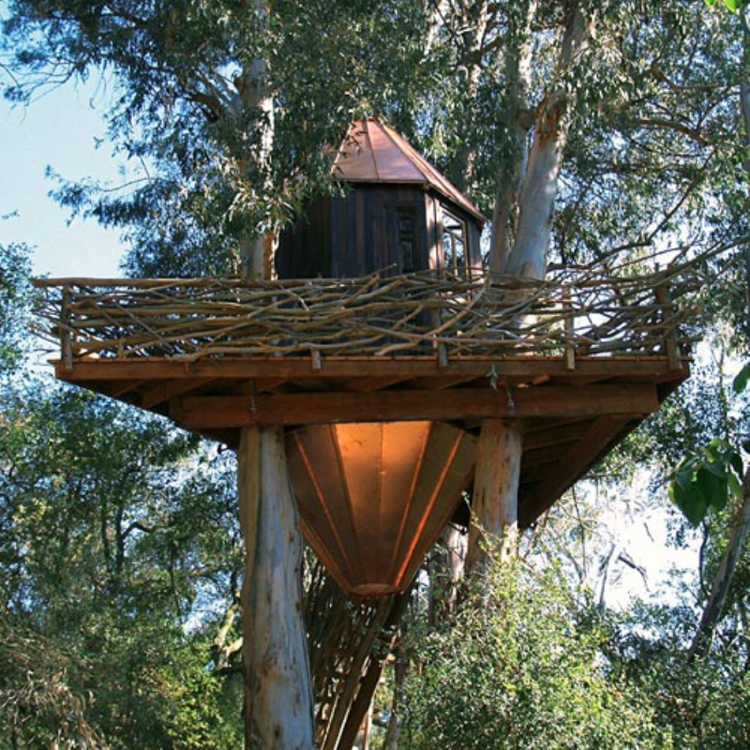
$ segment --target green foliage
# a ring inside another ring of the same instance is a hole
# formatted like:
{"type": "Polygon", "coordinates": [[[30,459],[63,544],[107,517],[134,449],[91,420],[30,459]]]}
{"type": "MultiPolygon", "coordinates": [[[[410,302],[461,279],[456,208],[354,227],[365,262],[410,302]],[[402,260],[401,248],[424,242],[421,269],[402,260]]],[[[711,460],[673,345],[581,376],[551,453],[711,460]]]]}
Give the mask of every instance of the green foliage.
{"type": "MultiPolygon", "coordinates": [[[[738,507],[742,501],[742,485],[745,469],[741,451],[725,439],[714,437],[706,444],[696,449],[688,451],[681,459],[672,473],[669,488],[670,497],[693,526],[697,526],[703,521],[710,510],[722,512],[731,499],[738,507]]],[[[744,391],[750,374],[750,365],[745,365],[733,381],[733,392],[738,395],[744,391]]]]}
{"type": "MultiPolygon", "coordinates": [[[[566,66],[560,66],[560,33],[572,4],[559,1],[540,3],[528,30],[534,55],[521,103],[509,61],[525,39],[523,3],[424,3],[418,0],[283,0],[271,4],[271,22],[263,25],[248,3],[57,0],[13,0],[8,2],[0,65],[16,76],[4,94],[18,103],[70,77],[101,76],[112,97],[99,102],[109,123],[111,143],[131,163],[144,163],[143,180],[115,196],[95,182],[59,183],[57,198],[63,205],[123,230],[131,248],[125,268],[135,275],[201,275],[234,272],[241,238],[288,219],[314,193],[331,189],[323,144],[336,144],[351,117],[380,113],[425,150],[490,213],[501,176],[508,181],[537,114],[553,92],[565,96],[570,127],[557,197],[553,255],[564,266],[602,261],[608,273],[635,272],[653,263],[655,248],[670,248],[669,259],[711,250],[702,264],[706,288],[684,304],[702,305],[702,327],[729,321],[739,350],[747,337],[742,239],[748,235],[748,185],[735,89],[747,42],[734,18],[693,4],[635,0],[586,4],[597,16],[587,47],[566,66]],[[269,63],[275,108],[274,150],[263,172],[248,157],[259,144],[258,113],[243,105],[243,76],[259,57],[269,63]]],[[[239,542],[231,472],[192,441],[154,420],[71,391],[47,393],[36,383],[4,393],[0,422],[0,587],[3,615],[0,648],[0,704],[12,708],[0,718],[0,744],[34,746],[79,740],[116,747],[232,747],[240,743],[237,683],[214,637],[239,588],[239,542]],[[18,656],[25,649],[35,656],[36,667],[18,656]]],[[[550,571],[539,576],[520,566],[496,573],[490,597],[469,598],[449,628],[412,633],[413,663],[402,743],[413,747],[746,747],[747,679],[729,647],[693,667],[682,656],[696,614],[690,610],[644,613],[641,620],[611,627],[550,571]]],[[[675,473],[674,498],[695,523],[726,504],[742,470],[725,401],[708,376],[652,419],[618,473],[626,477],[636,460],[674,464],[692,446],[706,444],[686,458],[675,473]]],[[[25,266],[21,248],[0,250],[0,367],[16,358],[25,266]]],[[[739,616],[724,624],[728,643],[747,644],[739,616]]]]}
{"type": "Polygon", "coordinates": [[[452,621],[442,630],[410,635],[415,658],[410,672],[400,746],[418,748],[543,748],[652,747],[669,745],[669,730],[655,723],[645,695],[613,676],[602,651],[608,635],[594,609],[577,607],[566,585],[552,568],[539,575],[519,563],[495,567],[488,590],[469,596],[452,621]]]}
{"type": "Polygon", "coordinates": [[[743,393],[750,381],[750,363],[744,365],[733,381],[733,391],[737,394],[743,393]]]}
{"type": "Polygon", "coordinates": [[[27,313],[29,294],[30,263],[27,248],[19,245],[0,245],[0,376],[11,370],[21,358],[21,344],[26,337],[24,328],[27,324],[27,313]]]}
{"type": "MultiPolygon", "coordinates": [[[[696,622],[696,612],[687,605],[640,604],[628,612],[612,618],[611,639],[608,645],[608,657],[618,677],[648,696],[654,719],[659,726],[669,727],[675,747],[737,749],[747,747],[750,742],[750,682],[746,666],[748,657],[747,642],[738,631],[732,628],[719,629],[710,653],[704,659],[691,659],[687,647],[692,637],[696,622]]],[[[688,594],[684,591],[675,591],[676,596],[684,599],[688,594]]]]}
{"type": "Polygon", "coordinates": [[[739,503],[742,497],[742,479],[744,475],[744,468],[741,455],[724,440],[715,437],[706,445],[684,457],[676,467],[669,490],[671,498],[695,527],[701,523],[711,508],[717,513],[725,508],[730,498],[739,503]]]}
{"type": "Polygon", "coordinates": [[[287,221],[312,193],[330,189],[330,161],[321,147],[340,142],[352,117],[388,111],[397,97],[405,101],[422,76],[419,65],[424,27],[422,4],[414,0],[380,0],[376,3],[287,0],[272,3],[270,19],[265,23],[252,5],[215,2],[158,4],[142,1],[126,3],[13,0],[4,24],[4,56],[16,75],[4,93],[14,101],[26,102],[41,89],[69,79],[101,76],[112,96],[99,102],[109,125],[109,136],[121,156],[144,166],[126,191],[115,193],[91,180],[73,185],[62,180],[56,198],[73,212],[93,216],[107,226],[121,228],[133,251],[126,262],[128,272],[143,275],[216,275],[236,271],[240,240],[287,221]],[[247,78],[257,59],[267,61],[275,100],[272,156],[261,169],[251,157],[261,142],[264,119],[249,103],[247,78]]]}
{"type": "Polygon", "coordinates": [[[14,669],[3,673],[0,700],[14,708],[0,718],[0,742],[34,743],[72,732],[89,732],[111,748],[217,748],[235,745],[240,732],[238,695],[215,661],[212,649],[222,608],[234,603],[240,566],[240,545],[230,465],[201,451],[195,439],[174,431],[166,422],[70,388],[48,389],[37,378],[5,388],[0,423],[0,571],[3,626],[18,638],[0,641],[0,660],[14,663],[14,669]],[[20,634],[44,657],[44,688],[37,696],[35,666],[16,659],[20,634]]]}

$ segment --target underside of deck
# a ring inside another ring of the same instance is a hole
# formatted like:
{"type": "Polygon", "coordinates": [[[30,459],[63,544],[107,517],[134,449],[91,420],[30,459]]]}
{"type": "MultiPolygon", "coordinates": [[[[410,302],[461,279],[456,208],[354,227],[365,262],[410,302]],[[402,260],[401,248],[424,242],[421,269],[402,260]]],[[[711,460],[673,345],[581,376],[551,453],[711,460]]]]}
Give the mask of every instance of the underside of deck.
{"type": "Polygon", "coordinates": [[[565,357],[464,357],[441,362],[432,357],[377,358],[313,357],[209,357],[194,361],[156,357],[117,359],[78,358],[71,362],[55,361],[58,378],[171,418],[180,427],[236,447],[241,427],[252,424],[283,424],[290,430],[300,426],[326,423],[381,422],[429,420],[452,424],[476,435],[484,418],[519,420],[523,423],[524,446],[519,497],[519,520],[522,527],[530,526],[555,500],[661,403],[688,374],[687,362],[664,356],[576,357],[573,368],[565,357]]]}

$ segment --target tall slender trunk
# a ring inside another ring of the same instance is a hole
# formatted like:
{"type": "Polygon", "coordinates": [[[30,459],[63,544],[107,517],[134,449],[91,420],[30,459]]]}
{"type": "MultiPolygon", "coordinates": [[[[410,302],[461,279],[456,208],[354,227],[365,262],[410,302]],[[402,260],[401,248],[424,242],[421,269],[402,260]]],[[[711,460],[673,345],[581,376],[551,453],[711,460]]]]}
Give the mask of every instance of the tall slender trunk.
{"type": "Polygon", "coordinates": [[[489,270],[496,274],[502,272],[509,256],[516,232],[521,189],[528,160],[528,134],[532,123],[528,99],[531,81],[532,39],[531,28],[538,6],[537,0],[532,0],[527,5],[517,4],[510,11],[505,68],[508,89],[506,119],[512,155],[502,167],[498,175],[497,189],[493,214],[489,270]]]}
{"type": "Polygon", "coordinates": [[[243,610],[243,641],[245,740],[247,748],[314,748],[313,702],[306,637],[302,616],[301,571],[303,544],[298,524],[297,512],[288,477],[282,427],[243,427],[238,454],[238,482],[241,524],[245,543],[245,575],[242,594],[243,610]]]}
{"type": "Polygon", "coordinates": [[[459,145],[456,156],[457,168],[453,176],[456,186],[463,192],[470,190],[476,168],[477,150],[471,135],[475,117],[474,116],[482,71],[482,60],[481,50],[484,44],[488,26],[488,1],[484,0],[470,4],[463,4],[457,22],[461,30],[458,36],[461,41],[461,69],[465,70],[465,86],[462,97],[466,105],[463,116],[457,126],[459,145]]]}
{"type": "MultiPolygon", "coordinates": [[[[523,163],[523,147],[517,156],[516,167],[524,166],[517,211],[517,222],[513,222],[514,204],[518,179],[513,167],[507,171],[509,184],[500,187],[494,217],[491,269],[526,278],[542,280],[545,276],[553,213],[563,152],[567,138],[569,119],[566,115],[571,103],[562,83],[585,46],[590,23],[587,13],[588,0],[574,0],[568,4],[564,25],[561,50],[557,63],[555,79],[538,111],[532,144],[527,161],[523,163]],[[515,223],[515,235],[511,250],[511,236],[515,223]]],[[[477,459],[467,566],[476,568],[486,557],[480,540],[501,540],[500,547],[489,550],[506,557],[515,551],[517,533],[518,497],[523,425],[517,421],[487,420],[482,424],[477,459]]],[[[509,61],[510,95],[516,109],[514,126],[519,128],[515,138],[521,138],[523,122],[517,117],[526,104],[519,98],[527,84],[530,55],[527,38],[536,7],[532,1],[527,7],[527,14],[516,21],[514,51],[509,61]]]]}
{"type": "MultiPolygon", "coordinates": [[[[301,572],[303,545],[295,503],[288,475],[282,426],[243,427],[238,454],[238,485],[241,523],[245,546],[245,573],[242,590],[245,745],[249,748],[314,748],[313,694],[302,606],[301,572]]],[[[239,104],[251,146],[249,153],[239,155],[248,179],[258,183],[248,187],[260,193],[271,190],[270,166],[274,140],[274,106],[268,61],[258,58],[250,62],[236,83],[240,96],[239,104]]],[[[246,279],[272,279],[275,239],[269,216],[260,225],[247,228],[240,245],[240,276],[246,279]]],[[[265,0],[254,0],[254,9],[261,27],[268,27],[269,10],[265,0]]]]}
{"type": "MultiPolygon", "coordinates": [[[[255,144],[250,153],[241,155],[241,160],[249,165],[248,174],[251,179],[261,183],[254,187],[259,192],[269,192],[272,188],[270,170],[275,131],[275,115],[269,65],[266,59],[258,58],[251,61],[237,82],[240,95],[240,105],[247,124],[248,142],[255,144]]],[[[274,273],[273,258],[275,251],[275,233],[268,216],[262,225],[246,229],[240,243],[240,277],[246,279],[272,278],[274,273]]],[[[261,28],[269,27],[269,12],[265,0],[255,0],[254,4],[261,28]]]]}
{"type": "MultiPolygon", "coordinates": [[[[711,593],[705,606],[689,652],[691,659],[697,656],[704,656],[710,648],[712,635],[724,608],[738,562],[741,557],[750,526],[750,467],[743,477],[742,493],[742,503],[730,532],[727,546],[714,580],[711,593]]],[[[740,112],[744,122],[744,142],[750,155],[750,81],[742,80],[739,86],[740,112]]],[[[750,61],[750,25],[748,21],[748,9],[743,9],[740,19],[743,29],[743,69],[747,70],[747,65],[750,61]]],[[[745,246],[746,281],[746,321],[750,332],[750,245],[745,246]]],[[[746,155],[742,165],[744,170],[750,175],[750,156],[746,155]]]]}
{"type": "MultiPolygon", "coordinates": [[[[740,21],[743,33],[743,59],[741,64],[742,68],[746,73],[739,86],[740,102],[740,110],[744,123],[744,131],[745,155],[742,165],[745,172],[750,176],[750,73],[746,72],[750,70],[750,7],[746,4],[740,9],[740,21]]],[[[746,335],[750,338],[750,243],[746,243],[744,247],[746,308],[745,315],[746,335]]]]}
{"type": "MultiPolygon", "coordinates": [[[[539,109],[519,202],[518,226],[516,239],[503,270],[507,273],[527,278],[542,279],[546,272],[547,254],[551,236],[553,214],[563,153],[567,139],[569,123],[570,96],[562,85],[557,85],[548,92],[539,109]]],[[[590,21],[584,13],[586,3],[582,1],[572,4],[567,13],[560,55],[555,76],[559,82],[570,74],[570,70],[585,46],[590,21]]]]}

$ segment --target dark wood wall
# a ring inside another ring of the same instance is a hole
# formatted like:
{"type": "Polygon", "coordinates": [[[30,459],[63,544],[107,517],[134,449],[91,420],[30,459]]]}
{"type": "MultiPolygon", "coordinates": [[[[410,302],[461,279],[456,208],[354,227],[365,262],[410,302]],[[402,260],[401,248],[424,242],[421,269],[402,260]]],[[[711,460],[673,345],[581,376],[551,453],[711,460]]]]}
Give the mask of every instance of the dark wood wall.
{"type": "MultiPolygon", "coordinates": [[[[276,261],[278,275],[282,278],[353,278],[388,268],[395,273],[442,268],[442,221],[439,195],[417,185],[392,185],[356,185],[342,198],[319,199],[311,204],[306,214],[281,235],[276,261]]],[[[448,209],[466,223],[471,267],[480,267],[479,228],[475,220],[459,207],[449,204],[448,209]]]]}

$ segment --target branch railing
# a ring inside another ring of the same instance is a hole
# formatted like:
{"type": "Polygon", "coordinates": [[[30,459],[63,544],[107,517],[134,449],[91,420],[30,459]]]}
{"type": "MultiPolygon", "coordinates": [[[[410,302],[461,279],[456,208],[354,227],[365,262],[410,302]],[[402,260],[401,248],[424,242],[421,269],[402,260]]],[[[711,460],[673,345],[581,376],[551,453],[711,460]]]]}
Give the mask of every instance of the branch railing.
{"type": "Polygon", "coordinates": [[[41,291],[37,308],[40,335],[59,346],[61,359],[69,366],[78,357],[118,358],[165,357],[195,360],[206,357],[311,355],[316,362],[323,356],[391,357],[402,356],[437,356],[441,359],[471,356],[561,355],[572,369],[577,356],[669,356],[671,363],[679,367],[680,348],[688,339],[680,329],[695,315],[688,305],[672,303],[692,281],[663,272],[628,278],[600,277],[566,272],[538,283],[488,275],[479,281],[424,273],[392,276],[378,273],[355,279],[311,279],[250,282],[224,278],[198,279],[43,279],[36,282],[41,291]]]}

